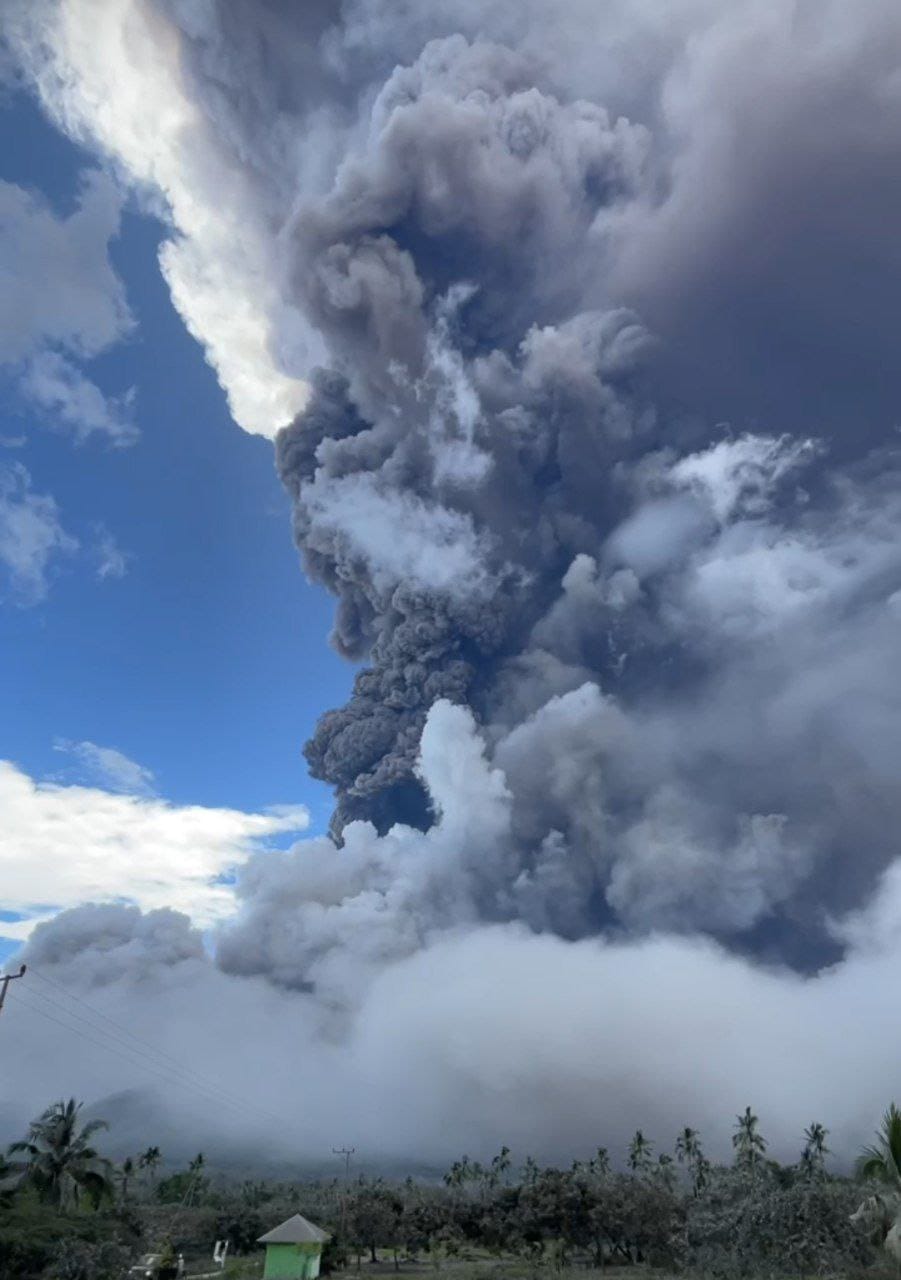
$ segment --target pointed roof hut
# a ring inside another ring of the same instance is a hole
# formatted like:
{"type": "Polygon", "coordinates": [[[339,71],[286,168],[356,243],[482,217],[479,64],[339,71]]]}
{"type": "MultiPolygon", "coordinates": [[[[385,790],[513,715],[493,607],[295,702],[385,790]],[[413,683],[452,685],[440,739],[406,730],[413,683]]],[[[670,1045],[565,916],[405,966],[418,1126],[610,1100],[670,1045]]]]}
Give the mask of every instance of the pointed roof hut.
{"type": "Polygon", "coordinates": [[[319,1274],[322,1248],[330,1235],[297,1213],[258,1239],[266,1248],[264,1280],[314,1280],[319,1274]]]}

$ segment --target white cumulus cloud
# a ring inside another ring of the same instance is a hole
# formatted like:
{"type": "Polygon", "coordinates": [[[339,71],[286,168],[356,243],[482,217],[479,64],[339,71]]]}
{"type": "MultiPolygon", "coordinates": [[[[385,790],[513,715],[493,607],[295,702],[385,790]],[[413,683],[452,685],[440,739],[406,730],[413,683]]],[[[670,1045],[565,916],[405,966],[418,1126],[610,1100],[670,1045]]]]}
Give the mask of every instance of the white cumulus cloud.
{"type": "MultiPolygon", "coordinates": [[[[7,23],[11,42],[32,76],[46,109],[68,133],[99,148],[172,227],[172,236],[163,247],[159,259],[175,305],[193,336],[201,343],[227,395],[234,419],[248,432],[270,436],[292,419],[307,398],[307,386],[297,371],[317,362],[318,345],[309,330],[282,302],[277,267],[279,230],[289,212],[293,195],[272,182],[261,192],[259,165],[248,165],[239,139],[228,128],[227,86],[218,106],[205,109],[196,98],[182,58],[182,28],[156,5],[130,0],[86,0],[62,4],[12,4],[7,23]]],[[[197,39],[215,41],[215,18],[198,6],[180,16],[197,39]]],[[[296,138],[281,160],[299,150],[296,138]]],[[[230,75],[224,62],[215,74],[230,75]]]]}
{"type": "Polygon", "coordinates": [[[0,265],[5,303],[0,321],[0,363],[18,382],[20,392],[54,427],[71,432],[79,442],[96,433],[120,446],[135,443],[138,433],[131,416],[132,393],[109,398],[74,363],[97,355],[130,333],[134,325],[123,286],[109,258],[108,246],[119,230],[122,196],[112,180],[97,170],[86,175],[75,210],[67,216],[58,215],[41,196],[12,183],[0,182],[0,265]]]}
{"type": "Polygon", "coordinates": [[[309,817],[299,806],[261,814],[195,805],[176,805],[158,797],[134,793],[148,790],[153,775],[117,751],[87,743],[68,744],[70,749],[106,781],[106,786],[69,786],[35,780],[9,761],[0,762],[0,809],[4,816],[0,840],[0,867],[6,911],[25,917],[26,925],[0,923],[0,936],[19,936],[50,911],[93,901],[124,901],[149,909],[170,905],[204,925],[231,912],[234,892],[222,879],[266,845],[267,837],[305,829],[309,817]]]}

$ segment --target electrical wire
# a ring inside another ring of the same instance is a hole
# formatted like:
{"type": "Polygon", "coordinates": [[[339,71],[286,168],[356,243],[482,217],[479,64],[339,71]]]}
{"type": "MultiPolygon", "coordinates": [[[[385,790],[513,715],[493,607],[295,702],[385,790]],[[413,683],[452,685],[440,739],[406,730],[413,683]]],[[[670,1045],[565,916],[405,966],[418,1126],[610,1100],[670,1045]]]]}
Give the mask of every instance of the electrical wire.
{"type": "Polygon", "coordinates": [[[218,1105],[232,1106],[233,1104],[204,1090],[199,1086],[185,1079],[165,1073],[150,1061],[143,1061],[131,1055],[130,1051],[121,1049],[114,1044],[89,1035],[79,1027],[64,1019],[56,1016],[45,1009],[30,1003],[37,993],[31,992],[28,999],[24,998],[24,993],[20,992],[16,998],[16,1003],[27,1012],[38,1016],[59,1026],[96,1047],[115,1055],[132,1067],[155,1076],[166,1083],[193,1089],[208,1102],[214,1102],[218,1105]]]}
{"type": "MultiPolygon", "coordinates": [[[[163,1066],[176,1070],[179,1074],[192,1078],[201,1086],[215,1091],[243,1108],[247,1105],[246,1100],[235,1094],[211,1078],[205,1077],[167,1051],[158,1047],[118,1021],[94,1006],[70,989],[39,971],[28,969],[28,978],[37,977],[39,981],[64,995],[67,1002],[65,1007],[70,1016],[83,1017],[90,1023],[91,1018],[99,1020],[113,1029],[108,1032],[105,1026],[97,1026],[98,1031],[124,1041],[131,1047],[132,1040],[143,1052],[151,1054],[163,1066]],[[88,1011],[89,1017],[75,1013],[69,1007],[70,1001],[88,1011]]],[[[254,1109],[281,1125],[284,1118],[254,1105],[254,1109]]]]}
{"type": "MultiPolygon", "coordinates": [[[[61,984],[30,968],[27,976],[37,978],[46,986],[59,991],[66,999],[66,1004],[31,985],[14,993],[13,1004],[60,1027],[97,1048],[113,1054],[135,1069],[144,1071],[168,1084],[190,1089],[209,1102],[228,1107],[246,1119],[252,1112],[268,1121],[274,1121],[284,1128],[285,1118],[236,1098],[219,1085],[180,1063],[175,1056],[153,1045],[61,984]],[[70,1007],[73,1002],[87,1011],[87,1016],[70,1007]]],[[[181,1201],[175,1208],[166,1234],[172,1237],[177,1222],[187,1209],[199,1182],[201,1171],[198,1166],[193,1172],[181,1201]]]]}
{"type": "Polygon", "coordinates": [[[194,1079],[186,1073],[163,1062],[156,1061],[140,1048],[133,1047],[128,1042],[105,1031],[73,1011],[32,988],[28,992],[20,991],[16,993],[14,1004],[61,1027],[96,1047],[113,1054],[135,1068],[147,1072],[168,1084],[190,1089],[209,1102],[228,1107],[245,1118],[249,1117],[259,1123],[255,1116],[263,1117],[270,1122],[275,1120],[283,1127],[286,1117],[278,1117],[246,1102],[236,1100],[212,1084],[200,1082],[201,1078],[194,1079]],[[31,1002],[35,999],[50,1006],[52,1012],[31,1002]]]}

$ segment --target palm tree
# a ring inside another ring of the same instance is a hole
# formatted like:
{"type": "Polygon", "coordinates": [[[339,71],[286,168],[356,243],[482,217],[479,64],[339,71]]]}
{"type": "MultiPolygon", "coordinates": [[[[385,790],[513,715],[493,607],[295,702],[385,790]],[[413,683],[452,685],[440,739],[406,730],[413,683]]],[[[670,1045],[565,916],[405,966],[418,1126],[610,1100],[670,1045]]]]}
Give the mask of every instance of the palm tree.
{"type": "Polygon", "coordinates": [[[758,1117],[752,1113],[749,1105],[743,1114],[737,1118],[736,1130],[732,1138],[732,1143],[736,1153],[736,1165],[749,1171],[754,1171],[767,1146],[766,1142],[757,1129],[758,1117]]]}
{"type": "Polygon", "coordinates": [[[653,1171],[655,1177],[661,1185],[672,1191],[676,1184],[676,1173],[674,1167],[673,1157],[666,1153],[661,1153],[658,1158],[658,1162],[653,1171]]]}
{"type": "Polygon", "coordinates": [[[510,1148],[503,1144],[500,1151],[492,1160],[488,1180],[493,1187],[504,1180],[511,1165],[510,1156],[510,1148]]]}
{"type": "Polygon", "coordinates": [[[201,1151],[188,1164],[189,1181],[184,1199],[185,1206],[190,1205],[205,1187],[206,1183],[202,1176],[202,1172],[205,1165],[205,1157],[201,1151]]]}
{"type": "Polygon", "coordinates": [[[684,1163],[691,1173],[693,1193],[697,1196],[706,1186],[710,1165],[701,1148],[699,1131],[687,1126],[678,1135],[675,1144],[675,1155],[680,1164],[684,1163]]]}
{"type": "Polygon", "coordinates": [[[884,1115],[881,1126],[876,1135],[876,1143],[865,1148],[857,1162],[856,1169],[858,1177],[862,1180],[872,1180],[881,1182],[890,1186],[897,1192],[901,1192],[901,1111],[893,1102],[884,1115]]]}
{"type": "Polygon", "coordinates": [[[9,1161],[4,1154],[0,1152],[0,1207],[8,1207],[22,1179],[22,1167],[9,1161]]]}
{"type": "Polygon", "coordinates": [[[462,1188],[464,1184],[472,1179],[474,1166],[467,1155],[464,1155],[461,1160],[454,1161],[449,1172],[444,1175],[444,1181],[447,1186],[457,1188],[462,1188]]]}
{"type": "Polygon", "coordinates": [[[677,1137],[675,1144],[675,1151],[676,1159],[681,1163],[686,1163],[690,1168],[700,1150],[698,1131],[686,1125],[677,1137]]]}
{"type": "Polygon", "coordinates": [[[138,1158],[138,1167],[142,1170],[146,1171],[149,1177],[151,1188],[154,1184],[156,1170],[162,1158],[160,1148],[154,1145],[147,1148],[138,1158]]]}
{"type": "Polygon", "coordinates": [[[630,1144],[628,1156],[628,1166],[633,1173],[647,1172],[651,1164],[652,1143],[644,1137],[643,1132],[639,1129],[635,1134],[630,1144]]]}
{"type": "Polygon", "coordinates": [[[818,1175],[824,1173],[825,1156],[830,1153],[825,1141],[829,1131],[820,1123],[814,1122],[804,1130],[805,1145],[802,1151],[801,1164],[808,1176],[818,1175]]]}
{"type": "Polygon", "coordinates": [[[121,1196],[121,1200],[123,1204],[128,1200],[128,1194],[129,1184],[135,1172],[135,1163],[131,1157],[127,1157],[123,1162],[119,1172],[119,1179],[121,1196]]]}
{"type": "Polygon", "coordinates": [[[105,1121],[93,1120],[79,1127],[79,1114],[82,1105],[72,1098],[65,1102],[61,1100],[48,1107],[40,1117],[31,1124],[26,1139],[11,1144],[9,1152],[25,1154],[25,1179],[35,1187],[42,1199],[61,1208],[77,1205],[85,1193],[95,1205],[112,1191],[111,1162],[99,1155],[90,1141],[94,1134],[108,1127],[105,1121]]]}

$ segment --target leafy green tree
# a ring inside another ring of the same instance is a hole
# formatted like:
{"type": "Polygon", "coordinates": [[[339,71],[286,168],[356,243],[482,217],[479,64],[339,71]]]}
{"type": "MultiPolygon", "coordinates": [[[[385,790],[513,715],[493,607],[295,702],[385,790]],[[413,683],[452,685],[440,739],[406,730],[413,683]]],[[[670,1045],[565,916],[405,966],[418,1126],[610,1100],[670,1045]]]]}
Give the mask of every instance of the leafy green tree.
{"type": "Polygon", "coordinates": [[[198,1166],[195,1159],[190,1162],[188,1167],[160,1180],[156,1188],[156,1198],[163,1203],[181,1202],[186,1208],[190,1205],[204,1203],[208,1190],[208,1180],[201,1176],[202,1163],[198,1166]]]}
{"type": "Polygon", "coordinates": [[[401,1234],[400,1227],[404,1205],[399,1196],[380,1179],[370,1182],[361,1177],[354,1188],[348,1204],[347,1226],[349,1239],[354,1246],[358,1257],[364,1249],[369,1251],[371,1263],[378,1262],[377,1249],[383,1247],[397,1248],[401,1234]]]}
{"type": "Polygon", "coordinates": [[[741,1168],[715,1168],[702,1195],[689,1198],[682,1259],[694,1273],[720,1277],[802,1276],[853,1274],[874,1258],[872,1247],[849,1220],[861,1193],[839,1180],[797,1178],[787,1184],[772,1176],[766,1162],[760,1162],[757,1176],[749,1179],[741,1168]]]}
{"type": "Polygon", "coordinates": [[[70,1280],[121,1280],[140,1243],[140,1227],[132,1215],[111,1211],[105,1206],[95,1212],[65,1209],[41,1200],[34,1186],[25,1186],[11,1205],[0,1214],[0,1275],[5,1280],[33,1280],[37,1277],[70,1280]]]}
{"type": "Polygon", "coordinates": [[[119,1280],[127,1270],[134,1251],[115,1239],[97,1242],[65,1240],[58,1245],[55,1256],[43,1274],[43,1280],[119,1280]]]}
{"type": "Polygon", "coordinates": [[[518,1236],[536,1257],[548,1249],[559,1266],[565,1266],[568,1248],[588,1245],[592,1237],[587,1214],[588,1200],[586,1179],[577,1172],[547,1168],[540,1170],[534,1182],[521,1189],[518,1205],[518,1236]]]}
{"type": "Polygon", "coordinates": [[[901,1110],[892,1102],[883,1117],[881,1126],[876,1135],[876,1143],[865,1148],[857,1161],[856,1168],[857,1176],[862,1180],[878,1181],[892,1188],[896,1193],[901,1191],[901,1110]]]}
{"type": "Polygon", "coordinates": [[[736,1128],[732,1138],[732,1144],[736,1154],[736,1166],[747,1172],[755,1172],[766,1150],[767,1143],[758,1130],[759,1120],[748,1105],[743,1114],[737,1117],[736,1128]]]}
{"type": "Polygon", "coordinates": [[[25,1180],[35,1187],[41,1199],[60,1208],[77,1207],[85,1195],[95,1207],[112,1193],[111,1162],[98,1154],[91,1141],[95,1134],[109,1127],[106,1122],[98,1119],[81,1125],[79,1114],[82,1104],[72,1099],[51,1104],[31,1125],[26,1138],[10,1145],[10,1153],[25,1155],[25,1180]]]}

